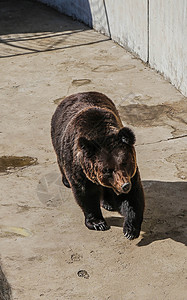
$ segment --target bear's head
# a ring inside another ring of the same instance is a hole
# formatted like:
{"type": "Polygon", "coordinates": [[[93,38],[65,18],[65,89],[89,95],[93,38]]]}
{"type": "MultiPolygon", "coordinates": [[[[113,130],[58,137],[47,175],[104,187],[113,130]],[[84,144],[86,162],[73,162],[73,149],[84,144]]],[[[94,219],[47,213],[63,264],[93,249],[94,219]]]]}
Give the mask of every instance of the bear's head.
{"type": "Polygon", "coordinates": [[[137,167],[136,162],[136,156],[134,146],[135,140],[135,136],[131,129],[124,127],[114,134],[109,135],[96,140],[90,140],[84,137],[80,137],[78,141],[79,155],[81,165],[84,172],[87,178],[97,184],[99,184],[105,187],[112,188],[117,195],[124,193],[128,193],[131,188],[131,178],[135,175],[137,167]]]}

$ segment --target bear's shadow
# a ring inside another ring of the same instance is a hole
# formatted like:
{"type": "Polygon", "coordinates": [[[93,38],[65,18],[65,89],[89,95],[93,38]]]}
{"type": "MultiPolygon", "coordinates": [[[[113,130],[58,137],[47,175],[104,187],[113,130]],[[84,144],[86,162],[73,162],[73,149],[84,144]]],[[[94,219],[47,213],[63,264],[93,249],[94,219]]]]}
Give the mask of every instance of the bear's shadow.
{"type": "MultiPolygon", "coordinates": [[[[142,239],[138,242],[137,246],[145,246],[155,241],[160,240],[168,239],[169,238],[186,245],[187,244],[186,217],[185,215],[186,209],[187,182],[172,182],[150,181],[143,181],[144,190],[145,194],[145,208],[144,219],[142,225],[142,229],[141,235],[142,239]]],[[[105,219],[110,226],[123,227],[123,217],[109,217],[105,219]]]]}

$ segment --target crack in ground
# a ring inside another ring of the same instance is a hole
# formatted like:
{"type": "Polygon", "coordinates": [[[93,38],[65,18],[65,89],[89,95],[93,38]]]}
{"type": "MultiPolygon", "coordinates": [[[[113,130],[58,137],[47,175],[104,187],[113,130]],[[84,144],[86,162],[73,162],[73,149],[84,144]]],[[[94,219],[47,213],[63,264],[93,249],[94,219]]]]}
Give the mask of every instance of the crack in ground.
{"type": "Polygon", "coordinates": [[[136,145],[136,146],[149,145],[150,145],[163,142],[167,142],[167,141],[179,139],[187,137],[187,134],[185,134],[185,135],[173,137],[163,140],[161,140],[149,143],[137,144],[136,145]]]}

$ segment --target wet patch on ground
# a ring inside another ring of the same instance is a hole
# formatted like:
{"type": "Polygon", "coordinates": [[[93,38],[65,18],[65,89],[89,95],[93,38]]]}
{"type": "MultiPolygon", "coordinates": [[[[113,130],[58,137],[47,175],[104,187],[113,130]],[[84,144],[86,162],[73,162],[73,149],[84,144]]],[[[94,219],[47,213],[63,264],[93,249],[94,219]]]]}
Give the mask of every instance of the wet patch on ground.
{"type": "Polygon", "coordinates": [[[131,104],[136,104],[140,103],[140,104],[144,101],[148,102],[148,101],[152,99],[153,98],[149,95],[143,95],[139,93],[134,93],[132,92],[126,95],[122,98],[122,101],[125,101],[131,104]]]}
{"type": "Polygon", "coordinates": [[[174,164],[178,172],[177,174],[178,178],[183,179],[181,180],[186,180],[187,178],[187,168],[186,170],[187,162],[187,154],[185,150],[184,152],[178,153],[173,154],[167,158],[166,157],[166,161],[170,162],[174,164]]]}
{"type": "Polygon", "coordinates": [[[173,105],[169,105],[165,104],[161,105],[150,106],[143,104],[141,104],[119,105],[119,112],[123,121],[136,127],[144,127],[159,126],[163,125],[163,123],[167,125],[167,120],[177,120],[175,121],[185,124],[183,125],[187,125],[187,122],[184,120],[187,119],[186,104],[181,101],[177,104],[173,105]]]}
{"type": "Polygon", "coordinates": [[[10,300],[11,298],[11,288],[0,266],[0,299],[5,300],[10,300]]]}
{"type": "Polygon", "coordinates": [[[73,86],[78,86],[76,87],[86,85],[91,83],[91,80],[89,79],[75,79],[77,80],[73,80],[72,83],[73,86]]]}
{"type": "Polygon", "coordinates": [[[18,169],[22,169],[26,167],[38,164],[38,162],[37,158],[35,158],[27,156],[20,156],[22,157],[14,156],[1,156],[0,159],[0,173],[7,173],[7,174],[12,172],[13,171],[18,169]]]}
{"type": "Polygon", "coordinates": [[[27,229],[21,227],[5,226],[0,226],[0,238],[8,237],[9,238],[17,236],[24,237],[28,237],[32,235],[32,233],[27,229]]]}
{"type": "Polygon", "coordinates": [[[111,65],[105,64],[107,65],[101,65],[92,69],[93,72],[114,72],[126,70],[130,70],[136,68],[136,66],[134,65],[127,65],[120,67],[116,67],[115,65],[111,65]]]}

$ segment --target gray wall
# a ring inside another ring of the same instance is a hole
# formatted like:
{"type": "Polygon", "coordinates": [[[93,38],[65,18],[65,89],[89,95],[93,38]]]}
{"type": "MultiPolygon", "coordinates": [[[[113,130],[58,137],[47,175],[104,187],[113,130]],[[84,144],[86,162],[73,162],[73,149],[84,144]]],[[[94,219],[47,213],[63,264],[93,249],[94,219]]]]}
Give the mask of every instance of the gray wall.
{"type": "Polygon", "coordinates": [[[102,33],[107,35],[124,47],[134,53],[144,61],[149,62],[150,66],[159,71],[177,87],[183,94],[187,96],[187,0],[99,0],[39,0],[56,8],[60,11],[79,20],[80,20],[102,33]]]}
{"type": "Polygon", "coordinates": [[[149,29],[150,27],[149,48],[149,60],[150,66],[154,68],[164,74],[166,78],[169,78],[172,83],[185,95],[187,96],[187,0],[150,0],[150,22],[149,29]]]}

